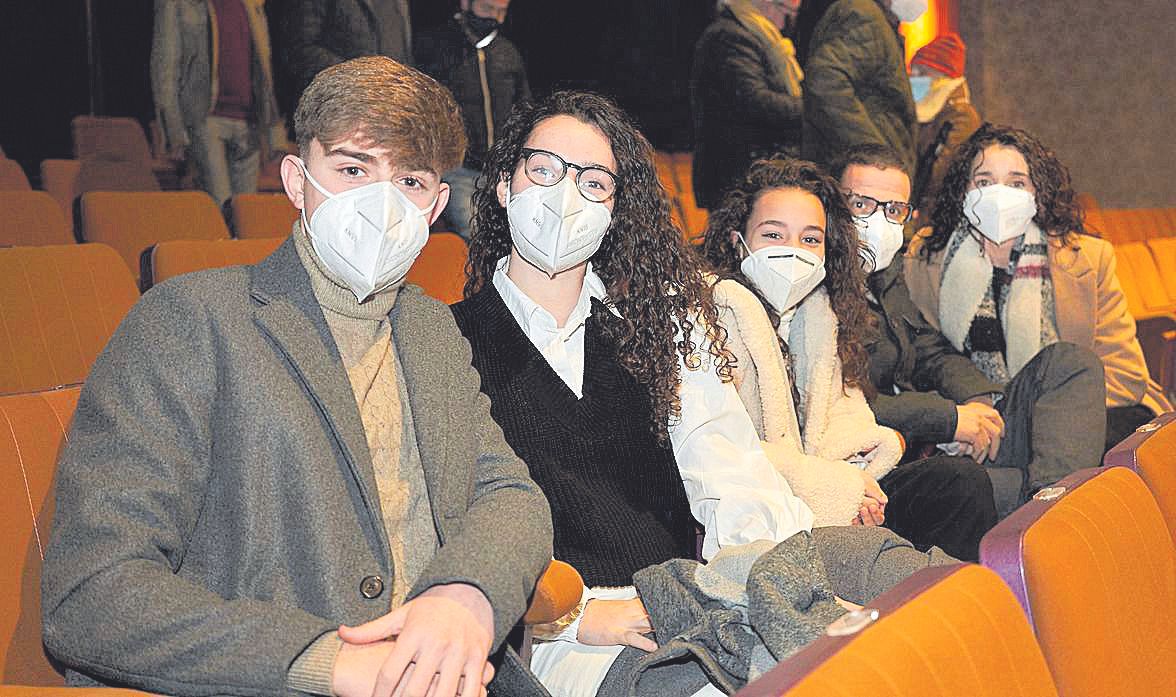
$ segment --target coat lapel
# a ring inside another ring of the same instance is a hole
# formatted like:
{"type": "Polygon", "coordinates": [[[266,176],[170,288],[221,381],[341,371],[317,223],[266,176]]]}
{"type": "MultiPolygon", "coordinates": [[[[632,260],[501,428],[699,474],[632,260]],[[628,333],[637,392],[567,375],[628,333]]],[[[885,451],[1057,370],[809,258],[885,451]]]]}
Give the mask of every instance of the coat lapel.
{"type": "Polygon", "coordinates": [[[438,519],[454,512],[456,503],[466,503],[458,494],[464,491],[464,482],[443,476],[449,471],[446,435],[451,432],[450,410],[445,402],[449,394],[448,385],[438,383],[446,380],[447,376],[440,373],[431,350],[441,344],[434,323],[427,313],[415,311],[423,301],[419,287],[405,286],[400,289],[397,300],[390,315],[391,332],[406,385],[418,448],[434,515],[438,519]]]}
{"type": "Polygon", "coordinates": [[[1097,317],[1095,278],[1094,270],[1087,257],[1076,245],[1063,243],[1052,237],[1049,243],[1049,266],[1055,301],[1055,319],[1060,339],[1083,346],[1092,346],[1094,342],[1094,327],[1093,318],[1097,317]]]}
{"type": "Polygon", "coordinates": [[[255,312],[255,322],[283,354],[305,387],[309,396],[325,418],[357,484],[361,498],[388,560],[390,555],[372,462],[356,401],[335,343],[320,307],[313,294],[308,276],[290,238],[272,255],[253,268],[251,295],[260,305],[255,312]]]}

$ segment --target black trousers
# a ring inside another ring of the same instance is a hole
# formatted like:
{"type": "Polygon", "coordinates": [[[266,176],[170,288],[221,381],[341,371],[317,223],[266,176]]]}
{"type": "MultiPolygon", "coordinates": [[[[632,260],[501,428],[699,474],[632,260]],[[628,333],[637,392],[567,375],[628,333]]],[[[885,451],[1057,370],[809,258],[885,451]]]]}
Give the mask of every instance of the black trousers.
{"type": "Polygon", "coordinates": [[[1106,439],[1104,445],[1104,453],[1129,436],[1140,426],[1152,420],[1156,415],[1148,408],[1142,405],[1131,405],[1133,406],[1115,407],[1107,409],[1106,424],[1106,439]]]}
{"type": "Polygon", "coordinates": [[[977,561],[980,539],[998,520],[991,481],[985,472],[985,468],[966,456],[937,455],[899,465],[880,480],[879,484],[889,499],[885,513],[885,527],[908,540],[919,550],[925,551],[934,544],[952,556],[965,561],[977,561]]]}

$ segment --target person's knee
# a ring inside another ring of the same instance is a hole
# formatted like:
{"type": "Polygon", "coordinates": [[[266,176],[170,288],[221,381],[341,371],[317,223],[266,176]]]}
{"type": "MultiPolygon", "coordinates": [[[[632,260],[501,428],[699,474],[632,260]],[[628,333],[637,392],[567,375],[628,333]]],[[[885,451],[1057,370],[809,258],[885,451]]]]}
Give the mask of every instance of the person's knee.
{"type": "Polygon", "coordinates": [[[1100,358],[1090,349],[1070,342],[1057,342],[1043,349],[1040,354],[1046,365],[1067,372],[1086,372],[1097,373],[1101,378],[1103,371],[1103,365],[1100,358]]]}

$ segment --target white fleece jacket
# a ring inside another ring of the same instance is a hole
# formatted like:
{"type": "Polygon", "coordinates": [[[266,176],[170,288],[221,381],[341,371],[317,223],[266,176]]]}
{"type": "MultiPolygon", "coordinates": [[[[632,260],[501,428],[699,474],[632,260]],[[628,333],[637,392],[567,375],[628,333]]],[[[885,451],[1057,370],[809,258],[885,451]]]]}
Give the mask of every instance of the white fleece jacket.
{"type": "Polygon", "coordinates": [[[837,321],[824,288],[818,288],[799,305],[788,329],[787,341],[792,358],[804,422],[802,439],[800,417],[793,402],[791,386],[777,336],[764,308],[752,292],[729,278],[714,286],[722,324],[728,330],[728,346],[739,362],[733,376],[740,396],[758,430],[766,453],[799,497],[813,510],[815,527],[849,524],[857,514],[865,492],[858,467],[846,460],[860,452],[870,451],[864,471],[877,480],[894,468],[902,454],[902,443],[894,430],[878,425],[861,389],[844,387],[837,351],[837,321]]]}

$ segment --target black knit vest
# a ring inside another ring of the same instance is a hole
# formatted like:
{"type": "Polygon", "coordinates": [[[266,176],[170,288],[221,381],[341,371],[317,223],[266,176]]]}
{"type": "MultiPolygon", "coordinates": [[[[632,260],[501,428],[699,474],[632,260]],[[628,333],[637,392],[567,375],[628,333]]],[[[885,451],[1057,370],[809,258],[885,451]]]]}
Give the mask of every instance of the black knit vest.
{"type": "Polygon", "coordinates": [[[671,448],[658,442],[651,430],[652,411],[647,391],[617,362],[615,350],[601,329],[601,323],[617,320],[596,300],[585,326],[585,367],[582,399],[578,399],[522,331],[495,288],[488,284],[480,293],[451,307],[458,325],[472,346],[474,366],[481,375],[481,389],[491,400],[491,414],[504,431],[507,442],[524,461],[552,505],[555,557],[576,567],[589,587],[631,585],[634,571],[674,558],[692,558],[695,549],[694,522],[671,448]]]}

